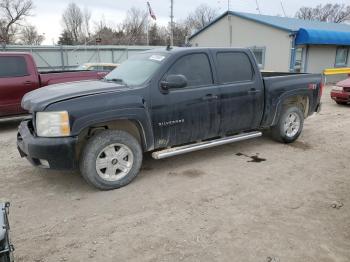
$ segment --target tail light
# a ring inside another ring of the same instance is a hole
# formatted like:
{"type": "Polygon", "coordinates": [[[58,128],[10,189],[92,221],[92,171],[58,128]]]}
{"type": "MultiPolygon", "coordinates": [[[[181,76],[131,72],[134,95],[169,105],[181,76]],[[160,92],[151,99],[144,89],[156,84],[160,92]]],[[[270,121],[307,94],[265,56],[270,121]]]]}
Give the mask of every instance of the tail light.
{"type": "Polygon", "coordinates": [[[325,86],[323,81],[322,80],[320,84],[319,97],[322,97],[324,86],[325,86]]]}

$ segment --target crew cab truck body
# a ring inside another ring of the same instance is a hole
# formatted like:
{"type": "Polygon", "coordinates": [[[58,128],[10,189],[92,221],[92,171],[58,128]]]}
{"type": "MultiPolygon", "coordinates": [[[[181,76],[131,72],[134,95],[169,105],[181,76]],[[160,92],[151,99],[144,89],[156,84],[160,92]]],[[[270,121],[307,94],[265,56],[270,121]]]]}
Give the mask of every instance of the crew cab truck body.
{"type": "Polygon", "coordinates": [[[90,71],[59,71],[40,73],[38,71],[34,60],[31,54],[27,53],[5,52],[0,52],[0,117],[6,117],[26,113],[26,111],[21,108],[21,100],[25,94],[41,87],[53,84],[83,80],[96,79],[100,79],[104,77],[106,73],[101,73],[90,71]]]}
{"type": "Polygon", "coordinates": [[[26,120],[20,124],[17,142],[20,154],[37,166],[58,169],[68,169],[79,168],[83,176],[90,184],[105,190],[117,188],[128,184],[138,173],[141,166],[143,152],[153,151],[153,157],[158,159],[213,146],[260,136],[263,129],[272,129],[272,135],[276,140],[286,143],[295,141],[302,131],[304,119],[319,110],[322,90],[322,76],[317,74],[268,73],[261,74],[252,53],[248,49],[188,48],[170,48],[144,52],[132,57],[100,81],[78,82],[65,85],[55,85],[37,90],[26,95],[21,105],[32,114],[32,119],[26,120]]]}

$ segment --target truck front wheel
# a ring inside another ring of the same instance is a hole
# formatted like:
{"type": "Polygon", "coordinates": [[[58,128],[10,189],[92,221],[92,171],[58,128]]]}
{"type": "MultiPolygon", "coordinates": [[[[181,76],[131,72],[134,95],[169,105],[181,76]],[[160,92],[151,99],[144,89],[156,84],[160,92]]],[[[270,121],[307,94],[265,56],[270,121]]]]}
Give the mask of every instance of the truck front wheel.
{"type": "Polygon", "coordinates": [[[88,183],[102,190],[109,190],[119,188],[128,184],[138,175],[142,162],[142,150],[140,144],[133,136],[126,132],[117,130],[107,130],[96,135],[89,140],[83,150],[80,160],[80,170],[82,175],[88,183]]]}
{"type": "Polygon", "coordinates": [[[271,128],[272,137],[277,141],[285,143],[292,143],[298,138],[301,133],[303,128],[304,118],[303,113],[299,107],[294,106],[284,108],[277,124],[271,128]]]}

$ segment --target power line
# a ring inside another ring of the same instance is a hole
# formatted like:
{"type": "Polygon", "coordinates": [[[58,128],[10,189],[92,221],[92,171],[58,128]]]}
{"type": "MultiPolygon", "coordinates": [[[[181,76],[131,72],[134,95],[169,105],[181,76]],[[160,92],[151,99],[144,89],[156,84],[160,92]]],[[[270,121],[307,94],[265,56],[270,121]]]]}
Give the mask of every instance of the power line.
{"type": "MultiPolygon", "coordinates": [[[[252,9],[252,4],[251,0],[248,1],[244,0],[246,1],[239,0],[241,1],[223,0],[217,0],[217,4],[220,6],[219,9],[229,10],[232,11],[230,10],[240,11],[238,10],[244,11],[252,9]]],[[[254,10],[256,6],[255,1],[253,6],[254,10]]]]}
{"type": "Polygon", "coordinates": [[[284,16],[287,17],[283,4],[282,0],[280,0],[281,7],[283,12],[284,16]]]}
{"type": "Polygon", "coordinates": [[[261,14],[260,8],[259,5],[258,0],[254,0],[256,1],[256,7],[258,8],[256,8],[259,14],[261,14]]]}

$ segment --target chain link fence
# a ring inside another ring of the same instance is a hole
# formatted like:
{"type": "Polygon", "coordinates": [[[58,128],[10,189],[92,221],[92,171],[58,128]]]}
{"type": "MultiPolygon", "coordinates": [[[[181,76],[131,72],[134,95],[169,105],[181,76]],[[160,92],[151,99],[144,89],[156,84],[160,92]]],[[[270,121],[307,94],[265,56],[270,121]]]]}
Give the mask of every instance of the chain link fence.
{"type": "Polygon", "coordinates": [[[120,63],[127,59],[136,53],[143,51],[162,47],[150,46],[102,46],[97,45],[93,46],[35,46],[9,45],[3,45],[1,51],[16,52],[28,52],[32,54],[36,62],[39,71],[68,70],[73,69],[85,63],[92,63],[96,62],[107,63],[120,63]]]}

